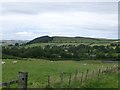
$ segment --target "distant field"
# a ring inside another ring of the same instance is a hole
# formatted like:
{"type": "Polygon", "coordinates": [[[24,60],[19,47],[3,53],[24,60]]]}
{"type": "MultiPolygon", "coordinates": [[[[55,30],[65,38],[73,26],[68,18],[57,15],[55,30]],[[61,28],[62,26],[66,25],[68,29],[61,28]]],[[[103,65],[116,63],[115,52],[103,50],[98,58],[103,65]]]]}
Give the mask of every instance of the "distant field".
{"type": "Polygon", "coordinates": [[[29,44],[24,47],[34,47],[39,46],[43,47],[47,45],[53,46],[57,46],[68,45],[73,45],[77,46],[83,43],[37,43],[33,44],[29,44]]]}
{"type": "Polygon", "coordinates": [[[68,42],[75,43],[98,43],[96,44],[105,43],[103,44],[108,43],[110,43],[115,40],[110,39],[106,39],[94,38],[80,37],[54,37],[52,42],[61,42],[66,43],[64,42],[70,43],[68,42]]]}
{"type": "MultiPolygon", "coordinates": [[[[35,47],[39,46],[43,47],[47,45],[54,46],[59,46],[66,45],[67,46],[72,45],[77,46],[81,44],[88,45],[89,45],[91,44],[88,43],[37,43],[33,44],[29,44],[25,46],[26,48],[29,47],[35,47]]],[[[91,45],[92,46],[96,45],[99,46],[103,45],[104,46],[110,45],[110,43],[101,43],[97,44],[92,44],[91,45]]]]}
{"type": "MultiPolygon", "coordinates": [[[[47,76],[50,75],[52,79],[53,83],[51,84],[54,85],[54,82],[59,82],[60,78],[60,73],[63,72],[64,72],[65,77],[67,77],[68,79],[68,76],[71,72],[74,77],[74,73],[76,72],[76,69],[79,73],[84,72],[86,72],[87,69],[92,72],[94,70],[98,70],[100,68],[106,68],[107,66],[110,67],[118,64],[116,63],[103,63],[99,61],[93,61],[89,60],[83,61],[69,61],[71,60],[67,61],[50,61],[39,59],[31,59],[21,60],[17,60],[19,61],[15,64],[11,63],[15,60],[9,59],[4,59],[6,60],[2,60],[6,62],[2,67],[2,76],[3,82],[6,82],[10,80],[17,79],[18,72],[21,71],[25,71],[29,73],[28,87],[33,87],[37,88],[44,87],[47,85],[47,76]]],[[[109,86],[108,84],[108,87],[111,87],[111,83],[112,84],[111,82],[109,86]]]]}

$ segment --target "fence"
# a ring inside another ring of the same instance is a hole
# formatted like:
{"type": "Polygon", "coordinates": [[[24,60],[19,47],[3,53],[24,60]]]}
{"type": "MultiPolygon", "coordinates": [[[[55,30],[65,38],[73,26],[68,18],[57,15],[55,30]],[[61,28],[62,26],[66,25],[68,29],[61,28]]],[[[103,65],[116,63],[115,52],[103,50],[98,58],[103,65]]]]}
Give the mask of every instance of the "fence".
{"type": "MultiPolygon", "coordinates": [[[[74,84],[78,83],[80,89],[81,85],[82,87],[84,83],[88,81],[87,80],[94,77],[95,79],[95,76],[97,80],[100,80],[100,75],[104,75],[102,74],[110,72],[114,72],[118,71],[119,67],[117,66],[118,67],[113,66],[115,67],[107,67],[103,69],[99,68],[98,70],[89,71],[91,70],[87,69],[86,72],[82,72],[80,73],[76,70],[74,74],[72,76],[71,72],[68,77],[66,78],[68,78],[67,83],[67,84],[64,84],[68,86],[67,88],[72,88],[76,88],[77,87],[72,87],[72,84],[76,85],[74,84]]],[[[62,88],[66,88],[66,87],[63,86],[64,83],[66,83],[65,80],[64,74],[65,75],[64,73],[61,73],[59,79],[60,77],[59,82],[59,87],[62,88]]],[[[48,77],[47,88],[51,88],[52,86],[52,81],[53,81],[50,75],[48,75],[48,77]]]]}
{"type": "Polygon", "coordinates": [[[13,84],[18,84],[18,89],[21,90],[27,90],[27,86],[28,74],[27,72],[18,72],[18,80],[12,80],[8,82],[2,83],[1,82],[0,86],[4,87],[8,90],[10,90],[10,86],[13,84]]]}
{"type": "MultiPolygon", "coordinates": [[[[98,78],[99,78],[99,76],[103,74],[104,73],[105,73],[117,70],[118,72],[119,67],[118,66],[116,67],[108,67],[110,68],[107,67],[103,69],[98,69],[97,71],[93,70],[91,73],[88,68],[86,71],[87,72],[81,72],[80,75],[76,69],[76,72],[74,74],[74,78],[72,78],[72,74],[70,72],[68,79],[68,84],[67,84],[69,89],[70,87],[71,89],[71,84],[74,79],[74,83],[77,83],[75,82],[79,81],[79,85],[82,86],[84,82],[88,80],[88,78],[95,76],[98,78]],[[80,76],[78,79],[79,74],[80,76]]],[[[21,90],[27,90],[27,85],[28,77],[28,73],[26,72],[18,72],[18,80],[13,80],[5,83],[1,83],[0,85],[3,87],[5,87],[9,90],[10,90],[10,86],[13,84],[17,83],[18,85],[18,89],[21,90]]],[[[64,72],[60,73],[60,82],[59,80],[60,84],[59,83],[60,87],[60,88],[64,88],[63,83],[64,85],[64,80],[63,76],[64,78],[64,73],[62,73],[64,72]]],[[[49,74],[48,77],[46,88],[52,88],[51,84],[52,80],[51,82],[51,77],[49,74]]]]}

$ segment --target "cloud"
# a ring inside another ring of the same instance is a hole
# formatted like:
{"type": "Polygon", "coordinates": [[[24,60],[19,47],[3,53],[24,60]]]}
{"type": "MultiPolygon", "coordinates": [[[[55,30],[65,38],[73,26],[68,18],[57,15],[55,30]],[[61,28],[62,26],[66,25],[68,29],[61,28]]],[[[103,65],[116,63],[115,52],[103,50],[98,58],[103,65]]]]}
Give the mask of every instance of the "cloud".
{"type": "Polygon", "coordinates": [[[53,2],[58,2],[58,3],[62,2],[66,3],[64,2],[119,2],[119,0],[88,0],[90,1],[86,0],[3,0],[0,2],[30,2],[34,3],[32,2],[40,3],[53,2]]]}
{"type": "Polygon", "coordinates": [[[1,17],[2,17],[2,28],[5,40],[6,39],[8,39],[7,36],[13,35],[15,36],[11,38],[14,39],[18,35],[19,37],[17,38],[22,39],[31,39],[38,36],[47,35],[56,36],[54,35],[73,36],[85,36],[96,37],[116,38],[117,34],[118,19],[117,15],[117,3],[5,3],[3,5],[1,17]]]}
{"type": "Polygon", "coordinates": [[[18,32],[14,34],[16,34],[22,36],[30,36],[35,34],[31,32],[18,32]]]}
{"type": "Polygon", "coordinates": [[[53,2],[39,3],[22,2],[16,3],[18,2],[12,2],[10,3],[2,3],[2,13],[3,15],[6,14],[4,15],[9,14],[30,14],[28,15],[33,14],[37,14],[45,12],[67,12],[65,11],[71,12],[69,11],[74,12],[74,11],[77,12],[75,11],[89,12],[102,13],[106,13],[108,14],[113,13],[117,13],[118,9],[117,11],[118,7],[117,4],[119,3],[115,2],[98,2],[100,3],[96,2],[58,2],[60,3],[56,2],[53,2]]]}

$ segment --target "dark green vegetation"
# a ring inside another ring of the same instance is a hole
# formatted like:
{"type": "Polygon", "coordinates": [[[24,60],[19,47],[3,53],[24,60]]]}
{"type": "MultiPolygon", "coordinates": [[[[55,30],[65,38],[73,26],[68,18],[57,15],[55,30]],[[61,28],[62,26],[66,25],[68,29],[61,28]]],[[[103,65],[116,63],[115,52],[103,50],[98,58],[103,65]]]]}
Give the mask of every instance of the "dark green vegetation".
{"type": "Polygon", "coordinates": [[[64,37],[56,36],[52,37],[46,36],[41,37],[36,38],[33,40],[27,43],[29,44],[40,43],[92,43],[90,44],[97,43],[105,43],[103,44],[108,43],[112,43],[110,42],[115,41],[117,40],[107,39],[101,39],[95,38],[81,37],[64,37]]]}
{"type": "Polygon", "coordinates": [[[52,58],[57,59],[80,59],[78,60],[83,59],[96,59],[113,60],[118,60],[118,55],[119,55],[118,53],[120,52],[120,48],[117,46],[111,47],[113,46],[92,46],[81,44],[77,46],[68,45],[70,46],[65,45],[61,46],[52,46],[48,45],[43,48],[40,46],[36,47],[26,48],[19,46],[21,47],[16,46],[8,47],[3,47],[2,49],[3,55],[2,53],[4,59],[5,58],[10,58],[14,57],[27,58],[43,58],[54,59],[52,58]]]}
{"type": "Polygon", "coordinates": [[[44,37],[40,37],[36,38],[33,40],[27,43],[27,44],[40,43],[47,43],[53,40],[53,38],[48,36],[42,36],[44,37]]]}
{"type": "Polygon", "coordinates": [[[2,49],[3,55],[3,59],[8,58],[17,58],[15,57],[24,58],[40,58],[52,60],[54,59],[54,60],[58,59],[60,60],[64,59],[65,60],[70,59],[77,60],[94,59],[112,60],[118,60],[118,56],[119,56],[120,49],[118,45],[118,43],[113,40],[101,39],[88,38],[78,37],[55,37],[43,36],[45,37],[40,37],[35,39],[31,41],[26,44],[23,45],[19,45],[17,42],[15,45],[9,46],[3,46],[2,49]]]}

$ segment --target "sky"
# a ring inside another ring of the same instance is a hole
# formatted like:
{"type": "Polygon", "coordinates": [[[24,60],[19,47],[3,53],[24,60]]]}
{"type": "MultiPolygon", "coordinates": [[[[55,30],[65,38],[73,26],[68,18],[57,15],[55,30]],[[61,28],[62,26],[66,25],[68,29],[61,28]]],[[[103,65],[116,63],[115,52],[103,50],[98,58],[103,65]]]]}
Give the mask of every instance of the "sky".
{"type": "Polygon", "coordinates": [[[44,3],[38,2],[40,3],[34,2],[6,2],[1,4],[0,12],[1,27],[0,34],[4,40],[30,40],[40,36],[48,35],[51,36],[68,36],[72,37],[76,36],[89,37],[96,38],[100,38],[117,39],[118,37],[118,3],[116,2],[42,2],[44,3]]]}

